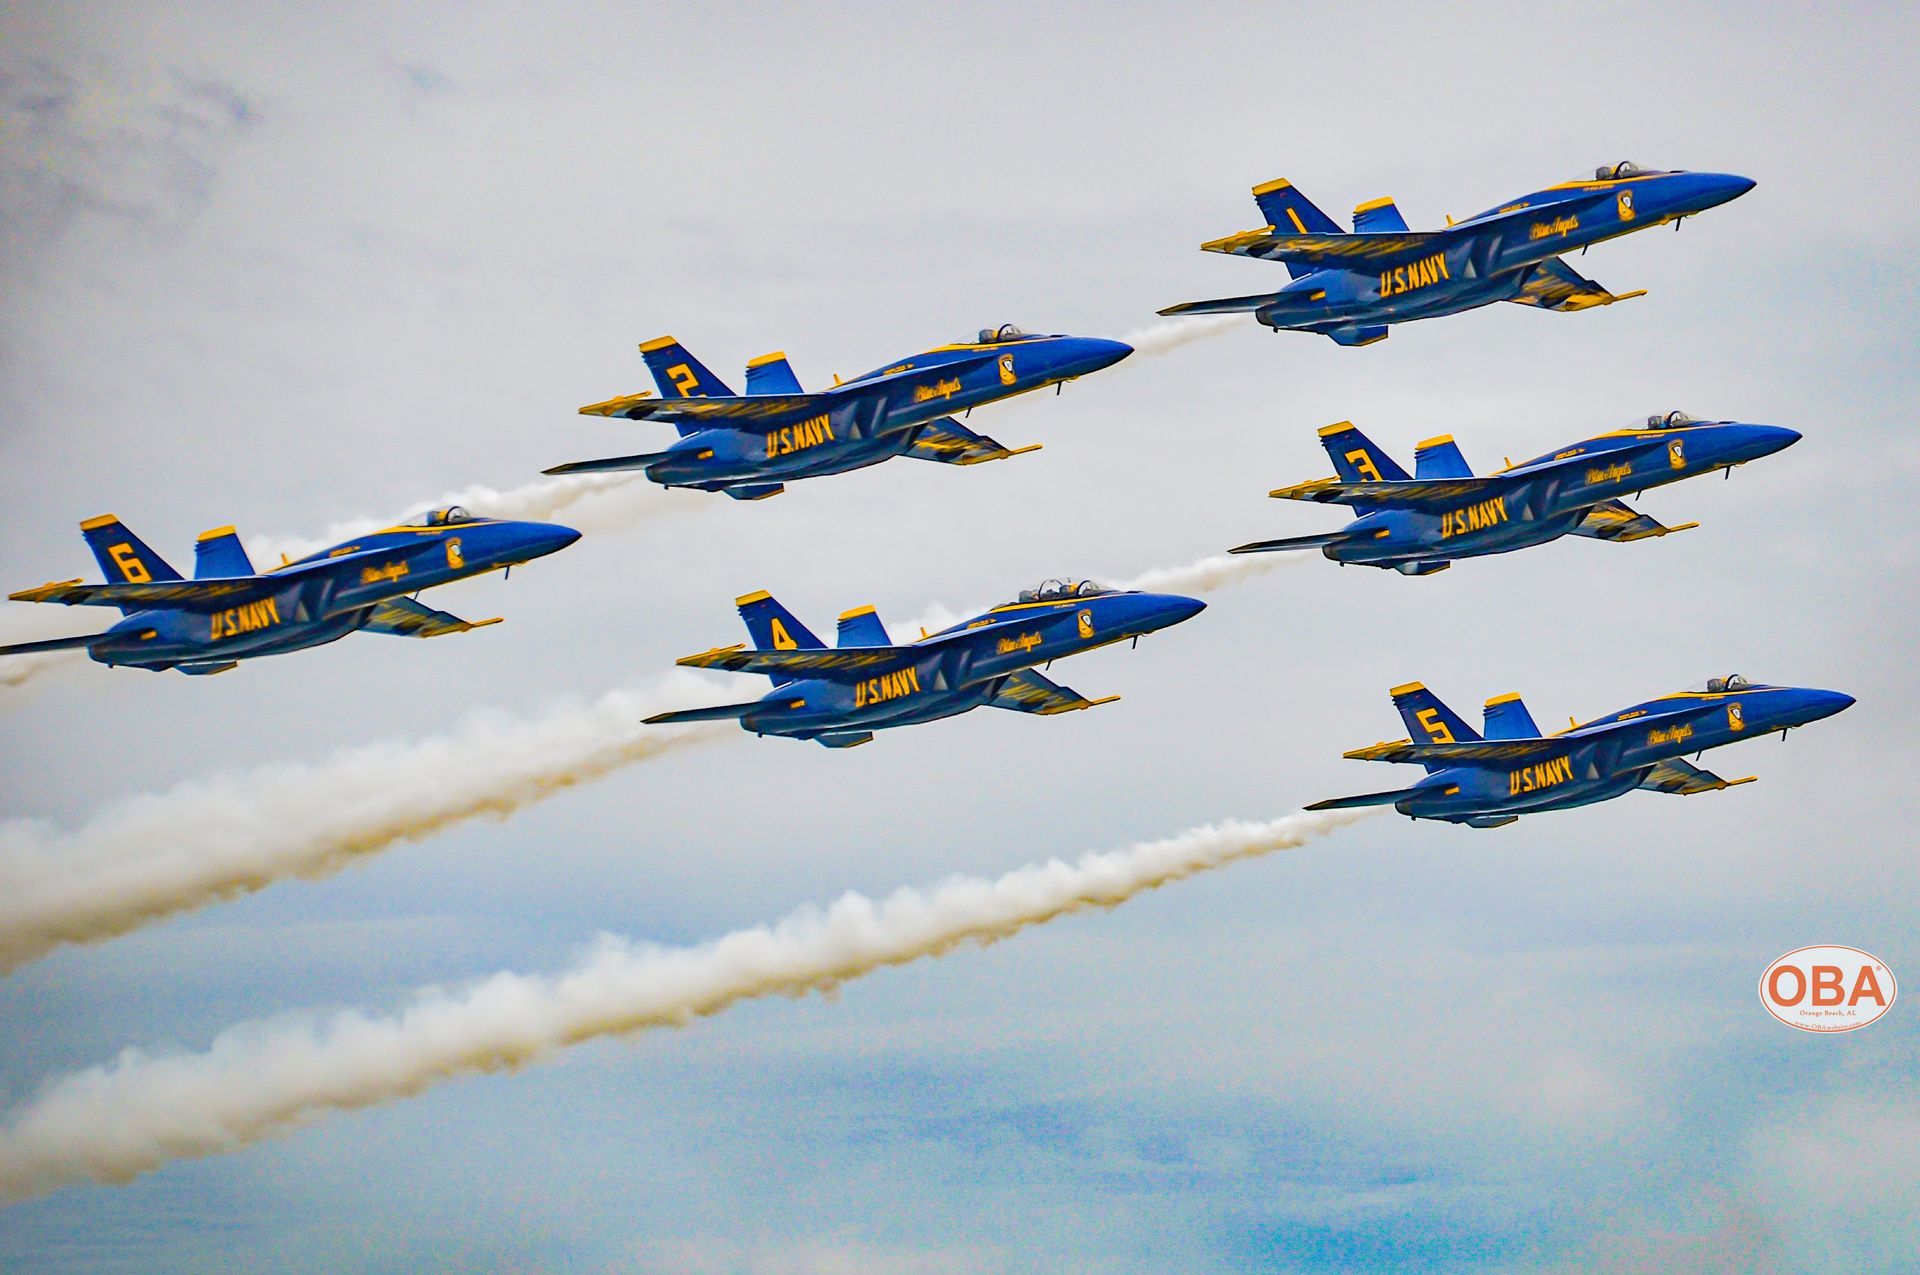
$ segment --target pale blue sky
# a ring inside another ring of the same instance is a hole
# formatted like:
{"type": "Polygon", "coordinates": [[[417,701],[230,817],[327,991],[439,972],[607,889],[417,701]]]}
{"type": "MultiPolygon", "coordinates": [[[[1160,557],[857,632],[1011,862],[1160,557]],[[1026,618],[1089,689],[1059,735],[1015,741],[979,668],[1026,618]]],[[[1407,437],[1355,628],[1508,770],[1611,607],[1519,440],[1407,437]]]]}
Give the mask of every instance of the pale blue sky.
{"type": "Polygon", "coordinates": [[[671,330],[722,373],[778,347],[810,386],[988,323],[1121,336],[1171,301],[1277,287],[1278,267],[1199,254],[1199,241],[1256,224],[1248,186],[1285,175],[1335,215],[1385,193],[1420,227],[1614,160],[1747,173],[1757,190],[1684,228],[1610,243],[1577,264],[1634,303],[1566,317],[1505,306],[1405,328],[1365,351],[1247,327],[975,416],[980,429],[1045,452],[967,471],[898,462],[746,505],[709,499],[435,600],[507,624],[425,646],[360,638],[207,680],[75,666],[0,703],[0,813],[74,823],[105,802],[229,768],[432,734],[479,705],[525,713],[655,675],[680,654],[739,639],[730,599],[765,586],[811,621],[867,601],[897,619],[1063,573],[1123,576],[1337,520],[1263,492],[1326,472],[1313,430],[1349,418],[1397,455],[1444,431],[1482,468],[1669,408],[1796,427],[1806,441],[1733,477],[1653,492],[1646,512],[1702,529],[1647,544],[1562,543],[1416,580],[1308,560],[1223,592],[1181,631],[1074,661],[1066,680],[1121,704],[1052,720],[980,712],[843,753],[747,736],[625,770],[502,822],[465,826],[316,883],[291,882],[0,978],[0,1101],[129,1046],[199,1048],[229,1023],[306,1008],[394,1006],[417,985],[560,966],[598,931],[693,942],[827,898],[1124,844],[1228,816],[1266,817],[1399,774],[1338,757],[1398,729],[1385,688],[1418,677],[1458,708],[1517,689],[1542,723],[1594,715],[1729,669],[1858,695],[1844,717],[1707,761],[1760,783],[1687,800],[1645,794],[1484,834],[1378,818],[1309,847],[805,1001],[752,1004],[683,1031],[590,1045],[520,1075],[454,1083],[241,1152],[0,1211],[0,1264],[30,1269],[988,1270],[1893,1268],[1920,1244],[1920,1090],[1911,1004],[1851,1037],[1801,1037],[1764,1015],[1753,987],[1768,960],[1805,943],[1854,943],[1920,981],[1913,871],[1916,552],[1914,16],[1898,6],[1824,15],[1664,4],[1595,10],[981,5],[932,8],[474,7],[263,16],[251,6],[14,8],[0,19],[0,581],[12,589],[93,570],[73,524],[109,508],[176,559],[210,525],[301,535],[475,482],[510,487],[556,461],[651,447],[658,431],[575,416],[574,407],[648,384],[634,343],[671,330]]]}

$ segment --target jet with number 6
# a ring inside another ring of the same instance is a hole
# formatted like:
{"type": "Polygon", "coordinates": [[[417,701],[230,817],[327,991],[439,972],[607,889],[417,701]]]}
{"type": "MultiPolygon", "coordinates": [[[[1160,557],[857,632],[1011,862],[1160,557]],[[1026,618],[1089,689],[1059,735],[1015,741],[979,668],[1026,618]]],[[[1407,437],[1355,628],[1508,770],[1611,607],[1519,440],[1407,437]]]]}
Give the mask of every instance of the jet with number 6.
{"type": "Polygon", "coordinates": [[[1502,695],[1485,703],[1484,733],[1476,732],[1419,682],[1397,687],[1390,692],[1411,738],[1346,752],[1347,759],[1424,765],[1428,777],[1412,787],[1317,802],[1305,808],[1319,810],[1389,805],[1412,818],[1436,820],[1483,828],[1510,824],[1522,815],[1594,804],[1639,789],[1689,796],[1753,782],[1753,776],[1728,781],[1685,760],[1686,754],[1796,728],[1841,712],[1856,701],[1843,693],[1807,688],[1759,685],[1737,675],[1711,679],[1689,690],[1654,699],[1548,736],[1541,732],[1517,694],[1502,695]]]}
{"type": "Polygon", "coordinates": [[[646,720],[650,725],[736,719],[749,733],[815,740],[832,749],[868,743],[874,730],[932,721],[987,706],[1045,715],[1091,708],[1119,697],[1090,700],[1034,671],[1056,659],[1140,636],[1182,622],[1204,609],[1204,603],[1184,596],[1109,590],[1093,583],[1051,580],[1012,601],[907,644],[895,644],[871,606],[840,615],[836,647],[830,649],[764,590],[735,601],[756,647],[721,647],[677,661],[684,666],[769,675],[775,687],[756,701],[659,714],[646,720]]]}
{"type": "Polygon", "coordinates": [[[1779,426],[1700,421],[1678,411],[1648,417],[1644,425],[1609,432],[1477,479],[1450,435],[1429,439],[1417,445],[1412,478],[1348,421],[1321,429],[1320,438],[1338,476],[1270,491],[1275,498],[1345,505],[1360,516],[1336,532],[1244,544],[1229,551],[1236,554],[1315,549],[1334,562],[1392,568],[1408,575],[1426,575],[1448,568],[1454,559],[1509,552],[1570,535],[1620,542],[1662,536],[1698,525],[1666,526],[1626,505],[1620,497],[1717,470],[1726,471],[1792,445],[1801,435],[1779,426]]]}
{"type": "Polygon", "coordinates": [[[1293,281],[1278,292],[1178,304],[1159,311],[1163,315],[1251,312],[1266,327],[1323,334],[1342,346],[1364,346],[1386,338],[1391,324],[1458,313],[1502,300],[1565,313],[1639,297],[1642,291],[1617,295],[1573,270],[1560,255],[1629,233],[1673,223],[1739,197],[1756,184],[1748,178],[1729,174],[1647,170],[1628,162],[1600,167],[1592,178],[1555,184],[1438,230],[1412,232],[1391,198],[1357,206],[1350,234],[1283,178],[1256,186],[1252,194],[1268,225],[1202,244],[1202,250],[1284,263],[1293,281]]]}
{"type": "Polygon", "coordinates": [[[433,637],[498,623],[498,618],[473,622],[422,605],[410,596],[422,589],[530,561],[568,546],[580,533],[556,524],[476,518],[457,506],[432,511],[418,522],[382,529],[263,572],[256,571],[232,526],[202,533],[195,547],[195,577],[188,581],[111,514],[87,520],[80,527],[108,579],[105,584],[53,583],[9,595],[15,601],[118,607],[126,617],[102,633],[0,647],[0,656],[80,648],[102,664],[205,675],[228,671],[240,660],[319,646],[358,631],[409,637],[433,637]]]}
{"type": "Polygon", "coordinates": [[[639,346],[661,396],[643,392],[581,407],[582,414],[664,422],[675,426],[681,438],[663,451],[562,464],[544,471],[549,474],[639,471],[661,485],[724,492],[735,499],[754,500],[779,494],[787,481],[851,471],[903,455],[945,464],[970,465],[1036,451],[1039,444],[1011,449],[967,429],[954,415],[1000,399],[1072,380],[1111,365],[1133,352],[1127,344],[1105,339],[1027,333],[1011,324],[979,330],[974,337],[923,351],[820,392],[804,393],[783,352],[764,355],[746,365],[745,395],[737,395],[670,335],[639,346]]]}

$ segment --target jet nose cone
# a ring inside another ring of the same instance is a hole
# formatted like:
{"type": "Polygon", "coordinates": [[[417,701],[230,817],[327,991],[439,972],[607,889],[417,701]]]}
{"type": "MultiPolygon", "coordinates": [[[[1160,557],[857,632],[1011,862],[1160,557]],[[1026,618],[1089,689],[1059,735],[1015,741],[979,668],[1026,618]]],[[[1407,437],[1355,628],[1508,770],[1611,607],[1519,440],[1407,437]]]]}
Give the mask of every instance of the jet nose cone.
{"type": "Polygon", "coordinates": [[[1855,698],[1844,693],[1821,690],[1808,692],[1809,708],[1808,721],[1818,720],[1835,715],[1850,707],[1856,702],[1855,698]]]}
{"type": "Polygon", "coordinates": [[[1180,595],[1149,595],[1146,599],[1145,618],[1147,628],[1158,629],[1172,626],[1186,621],[1205,609],[1206,604],[1197,599],[1180,595]]]}
{"type": "Polygon", "coordinates": [[[1735,199],[1753,189],[1756,184],[1754,180],[1743,176],[1731,174],[1710,173],[1700,175],[1699,187],[1701,193],[1700,206],[1707,209],[1735,199]]]}
{"type": "Polygon", "coordinates": [[[1766,426],[1753,426],[1757,455],[1769,455],[1784,449],[1801,440],[1802,435],[1796,431],[1784,427],[1766,426]]]}
{"type": "Polygon", "coordinates": [[[531,534],[527,539],[528,559],[547,555],[568,547],[580,538],[581,533],[569,527],[555,524],[531,524],[531,534]]]}
{"type": "Polygon", "coordinates": [[[1121,341],[1097,338],[1076,338],[1071,358],[1076,375],[1082,375],[1112,366],[1134,352],[1133,347],[1121,341]]]}

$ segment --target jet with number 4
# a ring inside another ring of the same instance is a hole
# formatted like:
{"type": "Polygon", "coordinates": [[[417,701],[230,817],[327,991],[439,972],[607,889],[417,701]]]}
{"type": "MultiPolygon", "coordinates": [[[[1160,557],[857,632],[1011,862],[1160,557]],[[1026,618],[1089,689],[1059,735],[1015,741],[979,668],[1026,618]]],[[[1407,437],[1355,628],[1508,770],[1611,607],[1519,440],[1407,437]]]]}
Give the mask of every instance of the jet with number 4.
{"type": "Polygon", "coordinates": [[[1203,250],[1285,263],[1292,281],[1278,292],[1178,304],[1159,311],[1163,315],[1251,312],[1267,328],[1321,333],[1342,346],[1364,346],[1386,338],[1391,324],[1448,315],[1504,300],[1567,313],[1645,295],[1640,291],[1617,295],[1573,270],[1560,254],[1630,233],[1672,223],[1735,199],[1756,184],[1748,178],[1729,174],[1647,170],[1628,162],[1597,168],[1593,178],[1558,183],[1435,231],[1412,232],[1391,198],[1357,206],[1350,234],[1282,178],[1253,188],[1254,198],[1268,225],[1202,244],[1203,250]]]}
{"type": "Polygon", "coordinates": [[[1306,808],[1320,810],[1390,805],[1407,816],[1489,828],[1511,823],[1522,815],[1594,804],[1639,789],[1689,796],[1752,782],[1753,776],[1728,781],[1685,760],[1685,755],[1794,728],[1837,714],[1855,703],[1851,696],[1827,690],[1759,685],[1733,674],[1712,679],[1690,690],[1657,698],[1549,736],[1542,734],[1517,694],[1502,695],[1485,703],[1483,733],[1478,733],[1421,684],[1415,682],[1390,691],[1411,738],[1346,752],[1347,759],[1422,764],[1428,776],[1414,787],[1322,801],[1306,808]]]}
{"type": "Polygon", "coordinates": [[[512,566],[555,552],[578,540],[578,531],[554,524],[476,518],[456,506],[427,513],[420,521],[381,530],[257,573],[232,526],[202,533],[195,547],[195,577],[188,581],[111,514],[87,520],[80,527],[108,580],[105,584],[53,583],[9,595],[16,601],[119,607],[125,618],[102,633],[0,647],[0,656],[79,648],[102,664],[207,675],[227,671],[243,660],[326,644],[357,631],[408,637],[433,637],[498,623],[498,618],[473,622],[425,606],[409,597],[421,589],[512,566]]]}
{"type": "Polygon", "coordinates": [[[938,720],[985,706],[1046,715],[1091,708],[1119,697],[1090,700],[1034,671],[1053,660],[1144,635],[1184,621],[1204,609],[1204,603],[1188,597],[1106,589],[1091,582],[1051,580],[1010,602],[902,646],[895,644],[871,606],[849,611],[839,617],[836,646],[830,649],[765,591],[743,596],[735,603],[756,646],[719,648],[678,660],[679,665],[769,675],[775,687],[766,697],[750,702],[665,713],[646,719],[649,724],[736,720],[750,733],[816,740],[829,748],[847,748],[868,742],[875,730],[938,720]]]}
{"type": "Polygon", "coordinates": [[[1274,498],[1346,505],[1360,516],[1336,532],[1244,544],[1231,550],[1235,554],[1314,549],[1335,562],[1390,568],[1415,576],[1445,570],[1455,559],[1507,552],[1574,535],[1619,542],[1662,536],[1698,525],[1666,526],[1626,505],[1620,497],[1717,470],[1726,471],[1792,445],[1801,435],[1789,429],[1767,425],[1698,421],[1678,411],[1648,417],[1645,425],[1609,432],[1477,479],[1451,436],[1432,438],[1417,445],[1412,478],[1348,421],[1323,428],[1319,437],[1338,475],[1271,491],[1274,498]]]}
{"type": "Polygon", "coordinates": [[[804,393],[783,352],[757,357],[746,366],[745,395],[737,395],[670,336],[639,346],[659,389],[659,398],[645,392],[584,406],[583,414],[672,423],[681,437],[667,450],[559,465],[544,471],[551,474],[639,471],[664,486],[724,492],[735,499],[754,500],[779,494],[787,481],[845,472],[903,455],[946,464],[970,465],[1035,451],[1039,444],[1011,449],[965,428],[953,413],[1051,385],[1056,386],[1111,365],[1133,352],[1125,343],[1097,338],[1033,334],[1007,324],[979,330],[973,338],[935,347],[817,393],[804,393]]]}

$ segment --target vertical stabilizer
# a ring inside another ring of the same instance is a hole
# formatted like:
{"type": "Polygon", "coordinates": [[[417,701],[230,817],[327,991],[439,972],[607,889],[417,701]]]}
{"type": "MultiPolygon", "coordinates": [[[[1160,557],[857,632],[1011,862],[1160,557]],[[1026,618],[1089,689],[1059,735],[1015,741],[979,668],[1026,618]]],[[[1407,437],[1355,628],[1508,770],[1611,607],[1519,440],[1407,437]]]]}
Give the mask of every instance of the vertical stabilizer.
{"type": "Polygon", "coordinates": [[[1404,480],[1409,476],[1401,467],[1349,422],[1341,422],[1319,430],[1320,442],[1327,452],[1341,481],[1349,483],[1404,480]]]}
{"type": "Polygon", "coordinates": [[[1519,695],[1515,693],[1496,697],[1487,701],[1484,707],[1485,737],[1490,740],[1540,739],[1541,732],[1519,695]]]}
{"type": "MultiPolygon", "coordinates": [[[[80,524],[83,535],[96,558],[108,583],[145,583],[155,581],[176,581],[182,578],[170,565],[119,521],[116,516],[109,514],[86,520],[80,524]]],[[[125,615],[145,608],[135,605],[126,605],[119,608],[125,615]]]]}
{"type": "Polygon", "coordinates": [[[745,391],[746,395],[798,394],[803,392],[799,382],[783,352],[773,352],[752,360],[747,364],[745,374],[745,391]]]}
{"type": "Polygon", "coordinates": [[[1473,477],[1473,472],[1451,435],[1443,435],[1418,443],[1415,453],[1415,477],[1421,479],[1460,478],[1473,477]]]}
{"type": "MultiPolygon", "coordinates": [[[[765,590],[736,598],[737,609],[750,634],[754,648],[761,650],[801,650],[824,649],[825,644],[765,590]]],[[[777,686],[796,679],[780,675],[769,675],[777,686]]]]}
{"type": "Polygon", "coordinates": [[[199,579],[250,577],[257,574],[234,528],[228,526],[203,532],[196,540],[194,578],[199,579]]]}
{"type": "MultiPolygon", "coordinates": [[[[1416,742],[1450,743],[1478,741],[1481,736],[1422,684],[1416,682],[1393,688],[1390,693],[1411,739],[1416,742]]],[[[1428,773],[1447,768],[1446,763],[1425,763],[1428,773]]]]}
{"type": "Polygon", "coordinates": [[[836,642],[837,647],[887,647],[893,644],[874,607],[866,606],[848,611],[839,617],[836,642]]]}
{"type": "MultiPolygon", "coordinates": [[[[1252,193],[1261,214],[1277,234],[1344,234],[1345,230],[1303,195],[1286,179],[1276,179],[1254,187],[1252,193]]],[[[1291,278],[1298,278],[1321,271],[1322,267],[1288,262],[1286,266],[1291,278]]]]}

